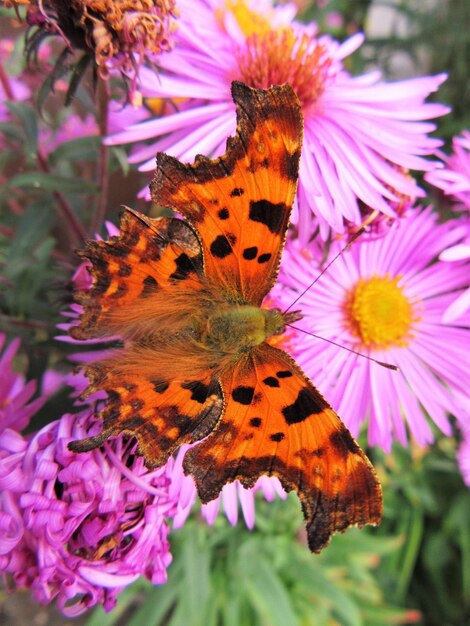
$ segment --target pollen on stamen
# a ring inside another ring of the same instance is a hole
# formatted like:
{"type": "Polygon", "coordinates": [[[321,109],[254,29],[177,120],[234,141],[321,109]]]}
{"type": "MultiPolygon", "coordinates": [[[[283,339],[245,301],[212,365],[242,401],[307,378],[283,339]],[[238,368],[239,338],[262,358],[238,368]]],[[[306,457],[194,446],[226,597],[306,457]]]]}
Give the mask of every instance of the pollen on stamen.
{"type": "Polygon", "coordinates": [[[245,45],[239,49],[237,57],[239,74],[237,78],[252,87],[266,89],[274,85],[280,85],[287,83],[292,86],[304,108],[308,107],[316,102],[324,89],[332,59],[327,54],[326,48],[312,36],[306,33],[297,34],[289,27],[249,35],[246,40],[245,45]]]}
{"type": "Polygon", "coordinates": [[[393,277],[386,275],[384,276],[375,276],[369,279],[360,279],[349,293],[344,304],[346,323],[353,335],[360,338],[364,346],[383,349],[406,346],[412,337],[413,325],[419,320],[415,306],[404,293],[402,287],[398,286],[401,276],[393,277]]]}

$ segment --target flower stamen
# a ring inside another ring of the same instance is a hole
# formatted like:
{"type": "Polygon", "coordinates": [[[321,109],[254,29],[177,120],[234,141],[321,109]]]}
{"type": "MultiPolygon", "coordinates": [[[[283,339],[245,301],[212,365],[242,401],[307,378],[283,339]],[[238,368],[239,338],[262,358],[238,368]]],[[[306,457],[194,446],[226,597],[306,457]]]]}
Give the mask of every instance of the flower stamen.
{"type": "Polygon", "coordinates": [[[369,347],[386,349],[395,346],[405,347],[412,337],[411,332],[413,324],[419,319],[416,314],[412,303],[398,284],[402,276],[393,278],[388,274],[383,277],[377,276],[367,279],[359,279],[357,283],[347,296],[344,307],[347,325],[354,336],[359,337],[363,344],[369,347]]]}
{"type": "Polygon", "coordinates": [[[297,35],[291,28],[283,28],[262,33],[256,33],[249,36],[246,40],[245,46],[239,50],[237,57],[238,65],[239,79],[252,87],[266,89],[274,85],[289,83],[293,88],[299,98],[304,109],[315,103],[324,90],[329,69],[331,65],[331,59],[327,55],[326,48],[312,36],[306,33],[297,35]]]}

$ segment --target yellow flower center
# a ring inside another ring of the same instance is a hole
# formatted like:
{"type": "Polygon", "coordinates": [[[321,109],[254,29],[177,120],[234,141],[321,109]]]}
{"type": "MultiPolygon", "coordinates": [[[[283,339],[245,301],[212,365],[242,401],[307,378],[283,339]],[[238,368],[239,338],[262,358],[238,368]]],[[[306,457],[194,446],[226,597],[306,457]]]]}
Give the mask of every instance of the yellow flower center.
{"type": "Polygon", "coordinates": [[[238,25],[245,36],[247,37],[254,34],[260,34],[268,32],[271,28],[269,20],[264,16],[250,9],[245,0],[227,0],[224,8],[218,10],[219,16],[219,21],[223,23],[223,17],[226,12],[232,13],[236,20],[238,25]]]}
{"type": "Polygon", "coordinates": [[[361,278],[348,295],[345,302],[345,311],[347,324],[353,334],[361,339],[364,345],[384,349],[396,346],[406,346],[412,337],[411,333],[412,325],[419,319],[414,312],[412,304],[399,285],[400,276],[393,278],[389,275],[381,277],[375,276],[366,280],[361,278]]]}

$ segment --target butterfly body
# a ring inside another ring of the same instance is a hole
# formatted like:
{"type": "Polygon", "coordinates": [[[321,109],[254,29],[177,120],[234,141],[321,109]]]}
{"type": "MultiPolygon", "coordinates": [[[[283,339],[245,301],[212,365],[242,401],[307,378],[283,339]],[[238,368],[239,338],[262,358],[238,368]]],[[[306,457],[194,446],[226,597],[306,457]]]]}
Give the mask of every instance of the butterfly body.
{"type": "Polygon", "coordinates": [[[198,155],[194,164],[184,164],[164,154],[158,154],[156,175],[151,187],[155,202],[171,208],[185,218],[149,218],[129,209],[122,216],[120,234],[106,242],[89,242],[83,254],[91,263],[92,287],[77,296],[84,309],[81,320],[71,333],[78,339],[121,337],[122,347],[103,359],[86,366],[90,392],[104,389],[108,397],[101,415],[105,424],[100,434],[69,445],[76,452],[100,446],[107,437],[123,432],[136,437],[149,468],[163,464],[182,444],[198,443],[186,453],[183,470],[194,477],[202,502],[215,498],[226,483],[237,479],[248,488],[263,474],[278,476],[286,490],[297,490],[306,519],[309,547],[316,552],[327,544],[332,533],[354,524],[379,523],[382,507],[380,486],[369,461],[331,407],[288,353],[272,345],[272,337],[282,335],[285,326],[300,317],[298,312],[285,313],[262,305],[276,278],[296,189],[303,125],[300,104],[289,85],[254,91],[240,83],[233,83],[233,95],[238,108],[237,136],[228,140],[226,154],[214,161],[198,155]]]}
{"type": "Polygon", "coordinates": [[[282,313],[278,309],[271,310],[246,304],[244,305],[234,305],[222,306],[205,320],[205,327],[200,338],[208,348],[213,346],[228,354],[236,354],[244,352],[260,344],[271,336],[281,334],[286,326],[282,313]]]}

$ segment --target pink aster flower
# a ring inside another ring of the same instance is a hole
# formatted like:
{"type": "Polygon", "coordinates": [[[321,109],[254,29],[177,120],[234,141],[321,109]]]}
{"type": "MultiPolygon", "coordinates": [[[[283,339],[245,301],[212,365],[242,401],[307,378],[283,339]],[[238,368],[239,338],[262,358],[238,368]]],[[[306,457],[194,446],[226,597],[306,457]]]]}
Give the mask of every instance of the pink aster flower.
{"type": "Polygon", "coordinates": [[[74,616],[97,604],[103,604],[107,611],[113,607],[120,590],[143,574],[155,584],[166,582],[166,570],[171,560],[167,538],[169,530],[166,520],[177,512],[178,498],[170,495],[173,461],[158,470],[150,471],[144,467],[143,459],[134,455],[135,444],[120,437],[105,445],[102,449],[78,455],[68,450],[67,443],[100,430],[91,410],[87,409],[75,415],[67,415],[43,428],[29,440],[8,428],[0,436],[0,506],[0,571],[9,575],[15,586],[31,588],[36,601],[45,604],[55,599],[59,608],[65,615],[74,616]]]}
{"type": "MultiPolygon", "coordinates": [[[[439,188],[454,200],[453,209],[462,212],[462,222],[464,230],[462,240],[442,252],[440,256],[441,260],[452,262],[465,260],[470,258],[470,131],[464,131],[462,135],[453,139],[453,150],[450,156],[441,155],[445,165],[443,169],[433,171],[428,173],[426,177],[427,181],[439,188]]],[[[444,313],[442,321],[452,323],[458,319],[470,309],[470,287],[451,303],[444,313]]]]}
{"type": "Polygon", "coordinates": [[[459,428],[461,439],[460,445],[457,454],[457,460],[464,483],[470,488],[470,398],[467,392],[466,395],[458,394],[457,399],[459,409],[456,414],[457,424],[459,428]]]}
{"type": "Polygon", "coordinates": [[[391,83],[384,83],[377,72],[354,77],[344,68],[343,60],[362,44],[363,35],[356,35],[340,44],[329,36],[318,34],[314,23],[306,26],[294,20],[295,8],[292,4],[274,6],[266,1],[261,4],[244,0],[233,2],[222,0],[180,0],[179,5],[181,16],[173,50],[160,58],[158,74],[144,67],[141,74],[143,95],[152,98],[163,98],[174,102],[174,111],[158,118],[131,125],[106,140],[109,145],[133,142],[138,144],[131,153],[130,162],[139,164],[142,171],[154,170],[155,152],[164,151],[184,161],[191,161],[197,153],[219,155],[224,152],[226,139],[235,129],[234,107],[230,93],[231,80],[240,80],[255,88],[266,88],[274,84],[291,83],[301,102],[305,120],[305,136],[300,168],[298,203],[293,220],[298,224],[300,236],[307,241],[318,222],[326,235],[328,225],[338,232],[343,232],[345,220],[360,224],[362,210],[366,207],[394,216],[393,203],[400,204],[403,197],[415,197],[424,195],[407,170],[431,170],[436,164],[422,157],[433,154],[441,142],[427,135],[436,128],[428,120],[446,113],[448,107],[424,102],[428,95],[437,90],[445,76],[425,77],[391,83]]]}
{"type": "MultiPolygon", "coordinates": [[[[415,209],[380,238],[359,240],[338,258],[321,278],[293,306],[300,309],[305,317],[295,325],[327,341],[298,333],[296,342],[292,341],[294,356],[356,436],[365,420],[369,422],[369,442],[389,451],[394,438],[405,445],[407,440],[406,424],[416,441],[423,446],[434,440],[426,415],[448,436],[452,432],[447,413],[459,414],[455,395],[467,393],[470,376],[470,319],[458,327],[442,324],[442,316],[449,304],[468,282],[469,264],[451,264],[435,260],[442,251],[460,238],[460,228],[451,221],[440,225],[430,209],[422,210],[415,209]],[[331,344],[329,340],[383,362],[398,366],[400,371],[393,371],[331,344]]],[[[279,296],[283,307],[289,307],[296,297],[318,276],[324,250],[318,243],[305,247],[298,241],[289,241],[281,265],[279,296]]],[[[333,258],[342,246],[336,241],[331,247],[328,258],[333,258]]]]}
{"type": "Polygon", "coordinates": [[[470,209],[470,131],[466,130],[460,136],[454,137],[452,145],[452,153],[448,156],[442,153],[439,154],[444,162],[444,167],[428,173],[425,175],[427,181],[444,191],[446,195],[452,196],[456,203],[455,208],[459,210],[470,209]]]}
{"type": "Polygon", "coordinates": [[[31,417],[43,404],[46,398],[42,397],[32,400],[37,388],[35,380],[26,382],[23,375],[14,371],[13,366],[13,361],[20,345],[20,339],[15,339],[6,347],[6,336],[0,332],[0,431],[9,428],[20,431],[26,427],[31,417]]]}

